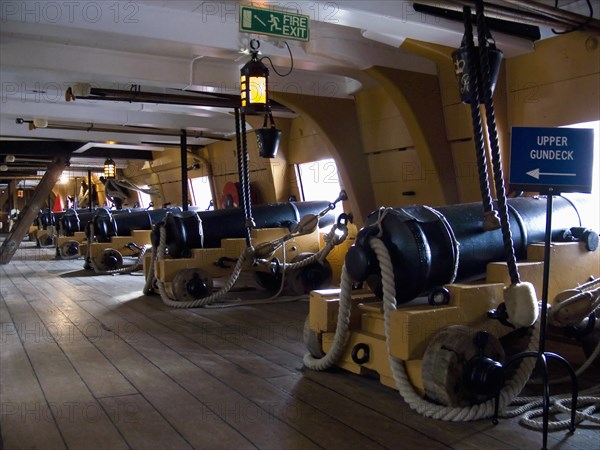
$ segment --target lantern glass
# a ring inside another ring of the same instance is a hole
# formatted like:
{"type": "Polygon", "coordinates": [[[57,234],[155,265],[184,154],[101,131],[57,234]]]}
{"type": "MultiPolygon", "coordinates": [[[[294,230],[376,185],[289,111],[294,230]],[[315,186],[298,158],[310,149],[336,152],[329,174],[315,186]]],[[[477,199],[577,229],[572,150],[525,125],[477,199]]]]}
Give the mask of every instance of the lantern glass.
{"type": "Polygon", "coordinates": [[[249,92],[250,94],[249,99],[249,103],[256,105],[260,104],[265,106],[267,102],[266,87],[266,77],[262,76],[251,76],[249,79],[249,92]]]}
{"type": "Polygon", "coordinates": [[[115,178],[116,174],[116,165],[114,161],[110,158],[109,158],[105,161],[104,166],[104,177],[108,179],[115,178]]]}

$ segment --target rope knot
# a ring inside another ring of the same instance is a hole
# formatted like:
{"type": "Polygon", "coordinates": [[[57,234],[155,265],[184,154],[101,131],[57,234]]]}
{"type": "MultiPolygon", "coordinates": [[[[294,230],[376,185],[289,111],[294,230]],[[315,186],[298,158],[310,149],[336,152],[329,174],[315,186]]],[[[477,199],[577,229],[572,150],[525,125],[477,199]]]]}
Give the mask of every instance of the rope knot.
{"type": "Polygon", "coordinates": [[[389,208],[380,207],[378,211],[378,216],[376,221],[372,226],[377,227],[378,231],[375,237],[380,238],[381,238],[383,234],[383,230],[382,223],[386,215],[390,212],[392,208],[387,207],[389,208]]]}

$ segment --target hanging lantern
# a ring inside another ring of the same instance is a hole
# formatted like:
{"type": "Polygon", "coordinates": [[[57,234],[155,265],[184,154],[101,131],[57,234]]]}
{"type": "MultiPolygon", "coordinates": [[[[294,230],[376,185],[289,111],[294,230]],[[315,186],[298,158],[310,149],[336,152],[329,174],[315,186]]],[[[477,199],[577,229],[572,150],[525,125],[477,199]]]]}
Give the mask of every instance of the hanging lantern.
{"type": "Polygon", "coordinates": [[[108,157],[104,163],[104,177],[107,179],[114,179],[116,175],[116,165],[114,161],[109,157],[108,157]]]}
{"type": "Polygon", "coordinates": [[[269,73],[268,69],[258,58],[258,48],[260,44],[255,40],[250,41],[251,53],[251,60],[244,65],[241,70],[240,86],[241,106],[242,113],[251,114],[268,112],[268,79],[269,73]]]}

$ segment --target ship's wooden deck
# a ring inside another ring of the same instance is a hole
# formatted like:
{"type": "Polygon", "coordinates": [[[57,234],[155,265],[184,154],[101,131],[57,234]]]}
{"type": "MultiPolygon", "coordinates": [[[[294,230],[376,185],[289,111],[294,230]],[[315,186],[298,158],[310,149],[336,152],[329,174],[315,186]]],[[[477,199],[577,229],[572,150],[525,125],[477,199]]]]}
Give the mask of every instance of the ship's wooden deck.
{"type": "MultiPolygon", "coordinates": [[[[297,448],[366,449],[387,448],[540,449],[543,436],[520,426],[516,419],[502,420],[496,427],[488,420],[465,423],[450,423],[427,419],[412,411],[396,392],[371,379],[336,370],[318,373],[303,368],[302,326],[308,310],[307,301],[223,309],[176,310],[164,306],[159,297],[142,295],[143,279],[142,275],[101,276],[82,270],[82,260],[54,261],[52,250],[36,248],[26,241],[9,264],[0,267],[1,347],[1,427],[3,448],[69,449],[163,449],[178,448],[237,449],[246,448],[293,449],[297,448]]],[[[549,434],[549,449],[597,449],[600,445],[600,427],[587,424],[570,436],[566,430],[549,434]]]]}

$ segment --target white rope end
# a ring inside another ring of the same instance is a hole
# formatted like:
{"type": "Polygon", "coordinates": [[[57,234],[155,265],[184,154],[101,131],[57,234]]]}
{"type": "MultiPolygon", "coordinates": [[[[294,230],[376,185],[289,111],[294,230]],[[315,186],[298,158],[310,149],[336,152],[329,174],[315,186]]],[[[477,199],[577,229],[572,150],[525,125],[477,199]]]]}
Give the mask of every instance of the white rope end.
{"type": "Polygon", "coordinates": [[[534,286],[528,282],[520,282],[522,283],[512,284],[504,289],[504,301],[509,321],[517,328],[528,327],[534,324],[538,317],[539,311],[537,297],[534,286]]]}

